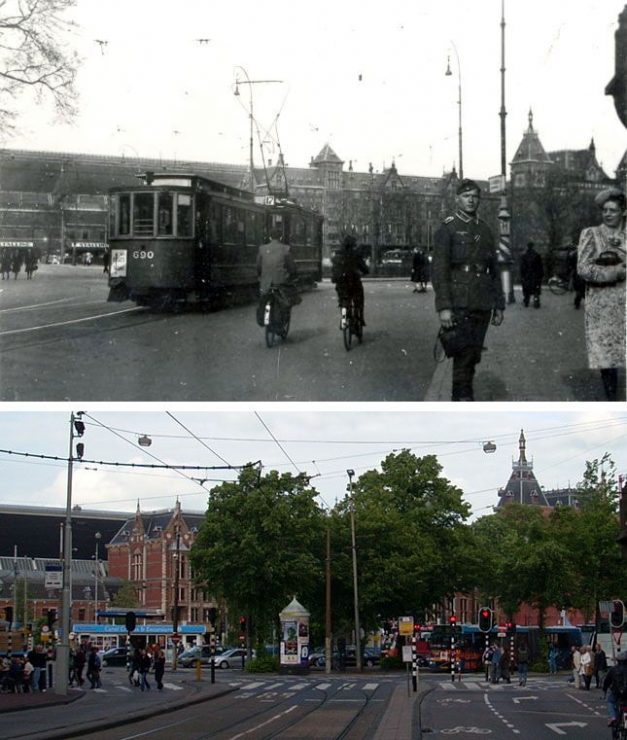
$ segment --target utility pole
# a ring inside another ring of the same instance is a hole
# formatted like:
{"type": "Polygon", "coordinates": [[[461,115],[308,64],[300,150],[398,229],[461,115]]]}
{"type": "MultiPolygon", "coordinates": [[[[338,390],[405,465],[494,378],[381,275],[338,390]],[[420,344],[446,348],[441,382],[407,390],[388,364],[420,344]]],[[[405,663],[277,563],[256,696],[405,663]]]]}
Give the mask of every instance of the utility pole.
{"type": "MultiPolygon", "coordinates": [[[[179,591],[180,556],[180,523],[177,519],[176,528],[176,532],[175,551],[173,555],[174,569],[174,595],[173,618],[173,633],[175,636],[178,632],[179,591]]],[[[178,649],[178,639],[174,646],[172,667],[173,671],[177,669],[178,649]]]]}
{"type": "Polygon", "coordinates": [[[500,224],[500,230],[498,252],[498,259],[501,266],[501,277],[504,293],[508,303],[515,303],[512,275],[512,267],[513,261],[511,247],[510,229],[511,213],[508,206],[507,189],[506,133],[505,82],[505,27],[504,0],[502,0],[501,37],[501,80],[500,137],[501,179],[502,191],[499,207],[498,217],[500,224]]]}
{"type": "Polygon", "coordinates": [[[327,517],[326,544],[326,554],[325,573],[326,577],[325,588],[325,600],[326,604],[325,613],[325,673],[329,674],[331,672],[332,654],[332,631],[331,608],[331,539],[330,524],[327,517]]]}
{"type": "Polygon", "coordinates": [[[349,506],[351,529],[353,576],[354,604],[354,619],[356,652],[356,665],[357,671],[362,671],[361,633],[359,614],[358,582],[357,571],[356,539],[355,524],[355,518],[353,492],[352,479],[354,475],[354,470],[348,469],[347,473],[349,477],[349,506]]]}

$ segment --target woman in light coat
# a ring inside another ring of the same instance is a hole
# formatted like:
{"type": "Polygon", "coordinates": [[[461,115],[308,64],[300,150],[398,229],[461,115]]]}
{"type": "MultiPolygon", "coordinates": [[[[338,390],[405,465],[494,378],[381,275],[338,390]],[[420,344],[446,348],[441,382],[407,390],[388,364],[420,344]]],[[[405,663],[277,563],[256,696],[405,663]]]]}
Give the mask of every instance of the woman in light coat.
{"type": "Polygon", "coordinates": [[[577,270],[580,277],[586,281],[585,314],[586,341],[589,368],[600,370],[606,396],[609,401],[617,401],[618,377],[619,369],[625,369],[625,321],[626,277],[625,212],[626,202],[625,195],[616,188],[608,188],[597,195],[595,201],[601,208],[602,221],[600,225],[587,228],[582,231],[579,242],[577,270]]]}

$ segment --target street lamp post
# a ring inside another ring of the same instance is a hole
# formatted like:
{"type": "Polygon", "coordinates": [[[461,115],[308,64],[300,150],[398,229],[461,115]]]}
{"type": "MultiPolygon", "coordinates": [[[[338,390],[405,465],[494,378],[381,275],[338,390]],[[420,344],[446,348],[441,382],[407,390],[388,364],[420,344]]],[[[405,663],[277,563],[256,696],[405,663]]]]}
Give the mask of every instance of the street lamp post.
{"type": "Polygon", "coordinates": [[[97,625],[98,623],[98,592],[99,570],[99,543],[102,536],[100,532],[96,532],[95,537],[96,541],[95,558],[95,572],[94,595],[94,620],[97,625]]]}
{"type": "MultiPolygon", "coordinates": [[[[460,60],[457,49],[454,43],[451,40],[451,44],[454,51],[457,63],[458,79],[458,135],[459,157],[459,176],[460,180],[463,179],[463,139],[462,116],[462,93],[461,70],[460,60]]],[[[452,76],[452,72],[450,66],[450,55],[447,62],[446,76],[452,76]]]]}
{"type": "MultiPolygon", "coordinates": [[[[61,626],[57,651],[55,686],[55,692],[62,695],[67,695],[68,691],[69,665],[69,637],[71,621],[71,577],[72,555],[72,479],[74,456],[74,439],[83,435],[86,428],[81,418],[83,412],[79,412],[75,415],[72,411],[70,418],[70,432],[67,479],[66,514],[65,513],[62,570],[61,626]]],[[[81,460],[83,453],[83,443],[77,443],[77,459],[81,460]]]]}
{"type": "Polygon", "coordinates": [[[349,478],[349,507],[351,527],[352,556],[353,574],[354,604],[355,639],[356,643],[356,667],[358,671],[362,671],[361,636],[359,613],[358,584],[357,569],[356,541],[355,526],[354,503],[353,494],[352,479],[354,475],[354,470],[350,469],[346,471],[349,478]]]}
{"type": "MultiPolygon", "coordinates": [[[[251,191],[254,191],[254,158],[253,154],[254,148],[254,123],[253,100],[252,86],[256,84],[277,83],[281,83],[284,81],[271,79],[265,80],[251,80],[245,68],[239,65],[235,68],[240,70],[246,79],[236,78],[234,95],[239,97],[239,86],[245,84],[249,86],[249,153],[250,187],[251,191]]],[[[269,192],[269,181],[267,183],[269,192]]]]}
{"type": "MultiPolygon", "coordinates": [[[[176,529],[175,553],[173,553],[174,573],[174,594],[173,617],[173,634],[176,635],[178,631],[179,592],[180,551],[180,526],[177,522],[176,529]]],[[[177,669],[178,647],[178,642],[175,642],[174,646],[172,666],[173,671],[177,669]]]]}

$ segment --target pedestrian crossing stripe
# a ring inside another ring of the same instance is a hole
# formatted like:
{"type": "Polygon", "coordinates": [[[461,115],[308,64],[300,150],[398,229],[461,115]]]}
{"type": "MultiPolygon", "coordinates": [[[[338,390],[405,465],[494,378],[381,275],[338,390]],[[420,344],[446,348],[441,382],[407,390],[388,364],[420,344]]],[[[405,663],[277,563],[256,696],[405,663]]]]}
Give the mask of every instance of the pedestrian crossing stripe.
{"type": "Polygon", "coordinates": [[[323,683],[316,685],[314,688],[318,690],[324,691],[328,690],[331,686],[333,684],[329,683],[323,683]]]}
{"type": "Polygon", "coordinates": [[[367,683],[363,688],[363,690],[368,691],[370,691],[375,690],[378,686],[378,684],[376,683],[367,683]]]}
{"type": "Polygon", "coordinates": [[[171,683],[163,683],[164,688],[165,688],[176,691],[184,689],[183,688],[183,687],[179,685],[171,683]]]}
{"type": "Polygon", "coordinates": [[[115,687],[118,688],[118,689],[129,693],[133,693],[133,691],[130,687],[119,685],[115,687]]]}

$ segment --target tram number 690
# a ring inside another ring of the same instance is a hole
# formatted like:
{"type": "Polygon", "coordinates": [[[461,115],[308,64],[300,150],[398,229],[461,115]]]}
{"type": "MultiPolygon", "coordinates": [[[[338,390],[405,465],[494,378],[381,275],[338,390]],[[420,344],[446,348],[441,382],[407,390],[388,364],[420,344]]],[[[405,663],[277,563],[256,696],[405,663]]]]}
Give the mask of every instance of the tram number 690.
{"type": "Polygon", "coordinates": [[[153,251],[138,250],[134,250],[132,254],[134,259],[153,259],[154,255],[153,251]]]}

